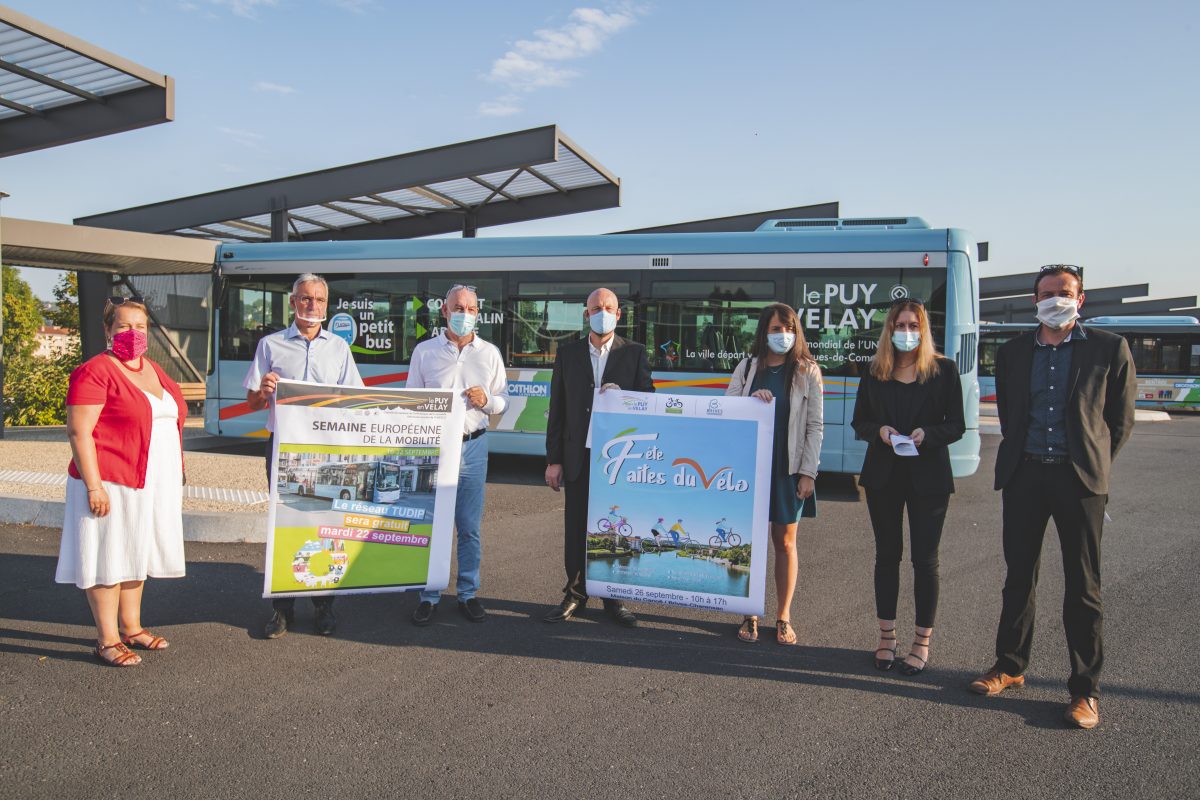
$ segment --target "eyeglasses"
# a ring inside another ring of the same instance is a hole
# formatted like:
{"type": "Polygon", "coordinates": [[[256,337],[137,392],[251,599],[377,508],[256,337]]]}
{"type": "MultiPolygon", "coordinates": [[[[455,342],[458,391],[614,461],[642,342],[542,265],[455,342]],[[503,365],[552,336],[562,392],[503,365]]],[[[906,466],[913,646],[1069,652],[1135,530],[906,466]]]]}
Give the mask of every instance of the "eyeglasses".
{"type": "Polygon", "coordinates": [[[464,284],[454,284],[446,293],[447,297],[453,293],[460,290],[466,290],[477,294],[477,289],[474,285],[464,284]]]}
{"type": "Polygon", "coordinates": [[[905,304],[911,303],[924,307],[924,302],[921,298],[905,296],[907,297],[899,297],[894,299],[891,303],[891,307],[896,307],[905,304]]]}
{"type": "Polygon", "coordinates": [[[127,302],[144,305],[146,304],[145,298],[138,295],[134,295],[129,297],[117,296],[110,296],[106,301],[113,306],[119,306],[124,304],[127,302]]]}
{"type": "Polygon", "coordinates": [[[1067,264],[1049,264],[1040,267],[1039,273],[1054,272],[1066,272],[1079,277],[1083,274],[1083,268],[1075,265],[1067,264]]]}

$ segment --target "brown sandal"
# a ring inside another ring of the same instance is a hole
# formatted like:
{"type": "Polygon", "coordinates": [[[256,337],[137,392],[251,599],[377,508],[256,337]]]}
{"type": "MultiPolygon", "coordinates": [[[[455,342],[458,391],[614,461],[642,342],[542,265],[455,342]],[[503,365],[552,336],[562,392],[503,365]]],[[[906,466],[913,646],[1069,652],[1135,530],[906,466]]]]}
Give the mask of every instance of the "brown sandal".
{"type": "Polygon", "coordinates": [[[758,630],[757,619],[754,617],[745,617],[737,633],[739,640],[748,643],[756,643],[758,640],[758,630]]]}
{"type": "Polygon", "coordinates": [[[776,624],[777,630],[777,643],[781,645],[793,646],[798,643],[798,638],[794,629],[787,620],[778,620],[776,624]]]}
{"type": "Polygon", "coordinates": [[[94,653],[95,657],[103,663],[115,667],[131,667],[141,664],[141,658],[130,650],[122,641],[108,646],[102,646],[98,641],[94,653]],[[116,650],[116,655],[112,657],[105,655],[106,651],[116,650]]]}
{"type": "Polygon", "coordinates": [[[152,634],[144,629],[135,633],[121,635],[121,640],[126,646],[148,650],[159,650],[169,648],[169,643],[165,638],[152,634]],[[142,636],[149,636],[150,640],[147,642],[135,641],[142,636]]]}

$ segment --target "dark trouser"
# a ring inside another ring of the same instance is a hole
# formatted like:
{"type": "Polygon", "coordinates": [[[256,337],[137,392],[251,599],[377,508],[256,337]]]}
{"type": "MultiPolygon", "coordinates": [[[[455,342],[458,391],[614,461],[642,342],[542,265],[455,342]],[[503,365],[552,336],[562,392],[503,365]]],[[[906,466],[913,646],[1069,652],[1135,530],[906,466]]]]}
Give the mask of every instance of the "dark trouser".
{"type": "Polygon", "coordinates": [[[876,546],[874,577],[875,598],[878,619],[895,620],[899,585],[899,568],[903,553],[903,514],[907,506],[910,537],[911,560],[913,564],[916,626],[934,627],[939,593],[939,560],[938,551],[950,494],[920,494],[913,488],[910,465],[898,459],[893,468],[890,480],[884,487],[866,488],[867,505],[873,528],[876,546]]]}
{"type": "MultiPolygon", "coordinates": [[[[294,612],[295,598],[285,598],[272,598],[272,606],[274,610],[283,612],[290,617],[294,612]]],[[[265,459],[266,475],[269,488],[270,487],[272,468],[273,442],[273,433],[266,440],[265,459]]],[[[334,598],[329,596],[311,597],[314,607],[332,607],[334,598]]]]}
{"type": "Polygon", "coordinates": [[[590,470],[589,461],[585,460],[582,470],[576,480],[564,480],[565,501],[564,522],[564,562],[567,579],[563,594],[586,602],[588,598],[586,587],[587,515],[588,511],[590,470]]]}
{"type": "Polygon", "coordinates": [[[1036,585],[1045,530],[1049,519],[1053,517],[1060,541],[1065,581],[1063,619],[1072,671],[1068,686],[1071,696],[1096,696],[1103,662],[1100,564],[1102,528],[1107,496],[1088,493],[1070,464],[1047,465],[1023,461],[1003,491],[1003,543],[1007,572],[1003,595],[1003,608],[996,639],[997,668],[1011,675],[1022,675],[1028,667],[1034,631],[1036,585]]]}

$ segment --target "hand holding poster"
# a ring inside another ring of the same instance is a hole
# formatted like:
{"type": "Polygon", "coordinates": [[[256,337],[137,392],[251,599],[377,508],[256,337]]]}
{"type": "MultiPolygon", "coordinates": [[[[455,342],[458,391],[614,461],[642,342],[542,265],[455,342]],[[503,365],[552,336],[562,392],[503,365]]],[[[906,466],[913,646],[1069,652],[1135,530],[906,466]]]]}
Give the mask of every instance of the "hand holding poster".
{"type": "Polygon", "coordinates": [[[264,596],[324,595],[445,588],[448,582],[455,499],[460,459],[463,406],[449,390],[387,389],[326,385],[280,380],[275,393],[275,430],[264,596]]]}
{"type": "Polygon", "coordinates": [[[590,596],[722,610],[740,614],[762,614],[767,554],[770,468],[774,419],[772,405],[753,398],[653,394],[612,390],[595,394],[591,422],[587,589],[590,596]]]}

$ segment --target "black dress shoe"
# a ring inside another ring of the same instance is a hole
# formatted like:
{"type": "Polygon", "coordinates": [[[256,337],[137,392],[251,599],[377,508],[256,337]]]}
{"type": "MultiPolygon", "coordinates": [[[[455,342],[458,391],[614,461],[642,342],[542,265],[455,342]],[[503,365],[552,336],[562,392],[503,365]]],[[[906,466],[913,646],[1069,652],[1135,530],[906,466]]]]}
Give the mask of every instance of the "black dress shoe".
{"type": "Polygon", "coordinates": [[[414,625],[419,626],[428,626],[432,621],[433,616],[437,609],[436,605],[429,601],[421,601],[412,614],[411,618],[414,625]]]}
{"type": "Polygon", "coordinates": [[[485,609],[477,598],[472,598],[458,603],[458,608],[461,614],[472,622],[479,623],[483,622],[486,617],[485,609]]]}
{"type": "Polygon", "coordinates": [[[266,624],[264,628],[264,636],[268,639],[274,639],[282,637],[287,631],[289,626],[292,621],[292,615],[286,613],[282,611],[275,610],[272,617],[266,624]]]}
{"type": "Polygon", "coordinates": [[[626,608],[625,608],[621,602],[613,600],[605,600],[604,604],[606,613],[614,619],[619,624],[625,627],[635,627],[639,624],[636,616],[626,608]]]}
{"type": "Polygon", "coordinates": [[[586,606],[586,601],[571,597],[567,597],[562,602],[542,618],[546,623],[557,623],[566,621],[577,615],[582,613],[586,606]]]}
{"type": "Polygon", "coordinates": [[[337,624],[336,617],[333,611],[331,603],[327,604],[324,603],[314,606],[314,626],[317,634],[323,636],[328,636],[334,633],[337,624]]]}

